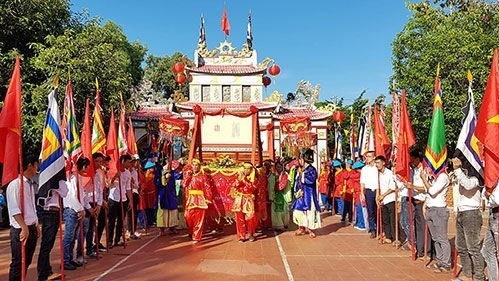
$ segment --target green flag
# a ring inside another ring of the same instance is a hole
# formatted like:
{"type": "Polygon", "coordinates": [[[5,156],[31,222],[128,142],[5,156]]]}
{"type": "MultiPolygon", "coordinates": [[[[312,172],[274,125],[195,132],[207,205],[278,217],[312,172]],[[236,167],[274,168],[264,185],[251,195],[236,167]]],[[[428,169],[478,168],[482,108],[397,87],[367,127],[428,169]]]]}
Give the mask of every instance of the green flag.
{"type": "Polygon", "coordinates": [[[425,152],[425,158],[424,160],[429,170],[435,177],[442,172],[445,171],[446,165],[447,153],[445,131],[445,127],[443,109],[441,95],[441,84],[437,70],[437,75],[435,79],[433,110],[433,112],[428,140],[425,152]]]}

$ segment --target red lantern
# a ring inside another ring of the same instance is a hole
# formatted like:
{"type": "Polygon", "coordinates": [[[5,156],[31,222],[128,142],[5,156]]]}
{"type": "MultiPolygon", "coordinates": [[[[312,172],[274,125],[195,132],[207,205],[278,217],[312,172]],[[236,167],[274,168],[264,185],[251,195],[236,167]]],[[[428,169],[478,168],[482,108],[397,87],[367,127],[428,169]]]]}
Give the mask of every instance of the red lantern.
{"type": "Polygon", "coordinates": [[[179,62],[178,62],[173,65],[173,72],[177,74],[178,73],[180,73],[184,71],[185,67],[183,63],[179,62]]]}
{"type": "Polygon", "coordinates": [[[178,73],[175,78],[175,81],[180,84],[184,84],[186,81],[186,76],[182,73],[178,73]]]}
{"type": "Polygon", "coordinates": [[[273,76],[275,76],[279,74],[280,72],[280,67],[278,65],[274,64],[269,68],[269,71],[267,72],[273,76]]]}
{"type": "Polygon", "coordinates": [[[267,76],[263,76],[262,78],[262,82],[265,87],[266,87],[271,84],[271,79],[267,76]]]}
{"type": "Polygon", "coordinates": [[[342,112],[338,110],[334,111],[332,118],[333,116],[333,121],[338,123],[343,121],[345,118],[345,114],[342,112]]]}

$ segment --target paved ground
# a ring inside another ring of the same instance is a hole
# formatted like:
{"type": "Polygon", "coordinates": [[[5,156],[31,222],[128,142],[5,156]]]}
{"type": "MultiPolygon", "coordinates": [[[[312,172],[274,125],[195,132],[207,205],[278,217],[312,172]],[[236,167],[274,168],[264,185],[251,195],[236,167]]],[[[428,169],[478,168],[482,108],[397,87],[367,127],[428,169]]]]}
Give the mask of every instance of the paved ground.
{"type": "MultiPolygon", "coordinates": [[[[409,252],[396,249],[392,246],[379,244],[365,233],[354,229],[350,226],[344,228],[338,218],[328,215],[323,218],[323,227],[316,238],[312,239],[307,236],[294,236],[292,231],[285,232],[276,236],[271,232],[260,234],[256,242],[239,243],[236,239],[234,226],[227,226],[223,235],[207,235],[199,245],[192,245],[184,233],[173,236],[158,236],[158,231],[153,229],[139,240],[129,242],[126,248],[114,248],[108,253],[103,253],[99,261],[89,260],[85,267],[72,271],[66,271],[66,280],[239,280],[368,280],[372,281],[407,280],[450,280],[450,274],[436,274],[425,268],[423,261],[411,261],[409,252]]],[[[8,266],[10,262],[10,252],[8,236],[8,230],[0,230],[0,280],[8,280],[8,266]]],[[[57,242],[52,254],[52,266],[56,272],[59,266],[59,246],[57,242]]],[[[28,280],[36,280],[36,255],[28,273],[28,280]]],[[[454,233],[451,227],[449,238],[454,238],[454,233]]]]}

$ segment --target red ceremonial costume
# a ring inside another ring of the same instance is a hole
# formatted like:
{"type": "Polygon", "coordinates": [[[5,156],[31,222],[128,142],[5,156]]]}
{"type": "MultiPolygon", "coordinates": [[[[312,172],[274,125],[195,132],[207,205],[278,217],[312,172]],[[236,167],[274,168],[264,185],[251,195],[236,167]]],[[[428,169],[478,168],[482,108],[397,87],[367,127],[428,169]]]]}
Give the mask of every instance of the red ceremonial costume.
{"type": "Polygon", "coordinates": [[[319,193],[323,194],[327,194],[329,189],[328,182],[329,184],[329,170],[327,165],[323,165],[323,167],[321,170],[321,172],[319,178],[319,193]]]}
{"type": "Polygon", "coordinates": [[[348,182],[348,187],[352,189],[353,191],[353,199],[356,204],[361,201],[360,200],[361,189],[360,186],[360,171],[358,170],[351,170],[348,182]]]}
{"type": "Polygon", "coordinates": [[[344,177],[344,182],[343,189],[341,193],[341,196],[344,201],[352,202],[353,196],[354,191],[353,190],[352,180],[351,177],[354,171],[351,169],[348,168],[344,169],[345,176],[344,177]]]}
{"type": "Polygon", "coordinates": [[[335,179],[334,183],[335,185],[333,197],[338,198],[342,198],[346,187],[346,183],[348,176],[348,172],[344,169],[339,169],[339,170],[335,172],[335,179]]]}
{"type": "MultiPolygon", "coordinates": [[[[188,233],[192,236],[192,240],[196,242],[201,240],[205,225],[205,215],[208,208],[208,204],[211,203],[212,197],[212,189],[209,180],[205,174],[200,171],[195,173],[189,170],[184,174],[184,178],[182,184],[185,194],[185,218],[188,229],[188,233]]],[[[199,165],[199,160],[196,164],[199,165]]]]}
{"type": "MultiPolygon", "coordinates": [[[[251,238],[254,234],[257,226],[257,217],[255,214],[255,193],[257,190],[256,180],[252,179],[252,175],[242,178],[238,178],[234,184],[233,194],[234,200],[232,210],[235,214],[236,221],[237,235],[238,239],[244,241],[246,238],[246,231],[251,238]]],[[[253,176],[254,178],[254,168],[251,167],[253,176]]]]}
{"type": "Polygon", "coordinates": [[[155,171],[151,169],[143,173],[139,172],[140,182],[140,199],[139,210],[154,209],[157,201],[157,197],[156,192],[157,188],[154,181],[155,175],[155,171]]]}

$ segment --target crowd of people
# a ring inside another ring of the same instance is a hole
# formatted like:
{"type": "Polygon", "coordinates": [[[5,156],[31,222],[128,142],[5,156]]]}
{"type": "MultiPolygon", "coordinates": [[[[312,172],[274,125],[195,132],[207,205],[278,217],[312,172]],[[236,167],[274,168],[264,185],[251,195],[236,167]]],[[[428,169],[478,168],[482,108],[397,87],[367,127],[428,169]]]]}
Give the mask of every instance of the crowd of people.
{"type": "Polygon", "coordinates": [[[287,230],[292,222],[298,226],[294,234],[315,238],[322,225],[320,214],[330,212],[341,217],[341,223],[369,233],[369,237],[412,252],[417,260],[431,256],[436,262],[431,264],[430,269],[437,273],[449,273],[452,265],[451,250],[447,230],[449,215],[446,196],[454,181],[458,186],[456,225],[456,245],[464,277],[475,280],[485,280],[485,264],[488,272],[488,280],[497,280],[497,213],[499,209],[499,191],[489,192],[481,188],[477,179],[466,175],[458,159],[452,159],[451,172],[444,171],[435,177],[430,176],[423,167],[421,151],[414,150],[410,152],[411,176],[406,182],[391,171],[384,156],[375,156],[372,151],[366,153],[363,159],[324,161],[319,173],[314,166],[314,150],[307,149],[296,159],[265,160],[260,168],[250,163],[242,163],[236,179],[230,188],[230,196],[233,200],[229,214],[220,207],[217,187],[210,174],[196,158],[187,164],[177,160],[149,161],[141,162],[139,158],[127,154],[120,156],[120,170],[111,178],[108,166],[109,158],[101,153],[94,153],[91,160],[80,156],[67,181],[61,181],[53,187],[48,198],[36,199],[36,178],[39,159],[26,157],[23,169],[23,204],[20,195],[20,180],[16,179],[9,184],[5,191],[11,229],[10,236],[12,253],[9,280],[21,280],[21,244],[25,243],[26,269],[31,264],[40,232],[41,238],[37,267],[39,281],[57,278],[50,264],[50,256],[60,225],[60,213],[64,222],[63,243],[64,270],[76,270],[89,258],[97,258],[100,252],[124,245],[128,239],[138,239],[141,235],[139,228],[159,227],[159,235],[178,234],[180,228],[185,228],[193,244],[200,243],[205,232],[222,233],[227,216],[236,224],[236,238],[240,243],[257,241],[255,233],[270,228],[277,233],[287,230]],[[489,227],[482,245],[480,234],[482,223],[481,206],[485,197],[490,207],[489,227]],[[92,179],[87,177],[87,169],[92,165],[96,171],[92,179]]]}
{"type": "Polygon", "coordinates": [[[371,239],[379,239],[379,243],[388,244],[412,252],[414,259],[425,261],[426,256],[433,261],[426,266],[435,273],[450,273],[456,261],[451,254],[451,247],[448,236],[449,208],[448,193],[454,193],[453,207],[456,212],[456,234],[455,245],[461,267],[460,280],[498,280],[497,273],[497,214],[499,210],[499,192],[496,187],[492,192],[481,186],[478,179],[467,174],[458,158],[451,158],[446,169],[435,175],[430,175],[423,165],[423,156],[421,151],[414,149],[410,151],[410,177],[408,181],[396,175],[389,167],[387,159],[381,155],[375,156],[373,151],[367,152],[362,160],[355,162],[348,160],[343,163],[338,159],[332,161],[331,165],[323,165],[319,178],[319,189],[322,210],[329,211],[341,216],[341,221],[346,224],[351,223],[354,228],[368,232],[371,239]],[[484,201],[489,210],[489,222],[483,243],[481,237],[482,219],[482,206],[484,201]]]}

